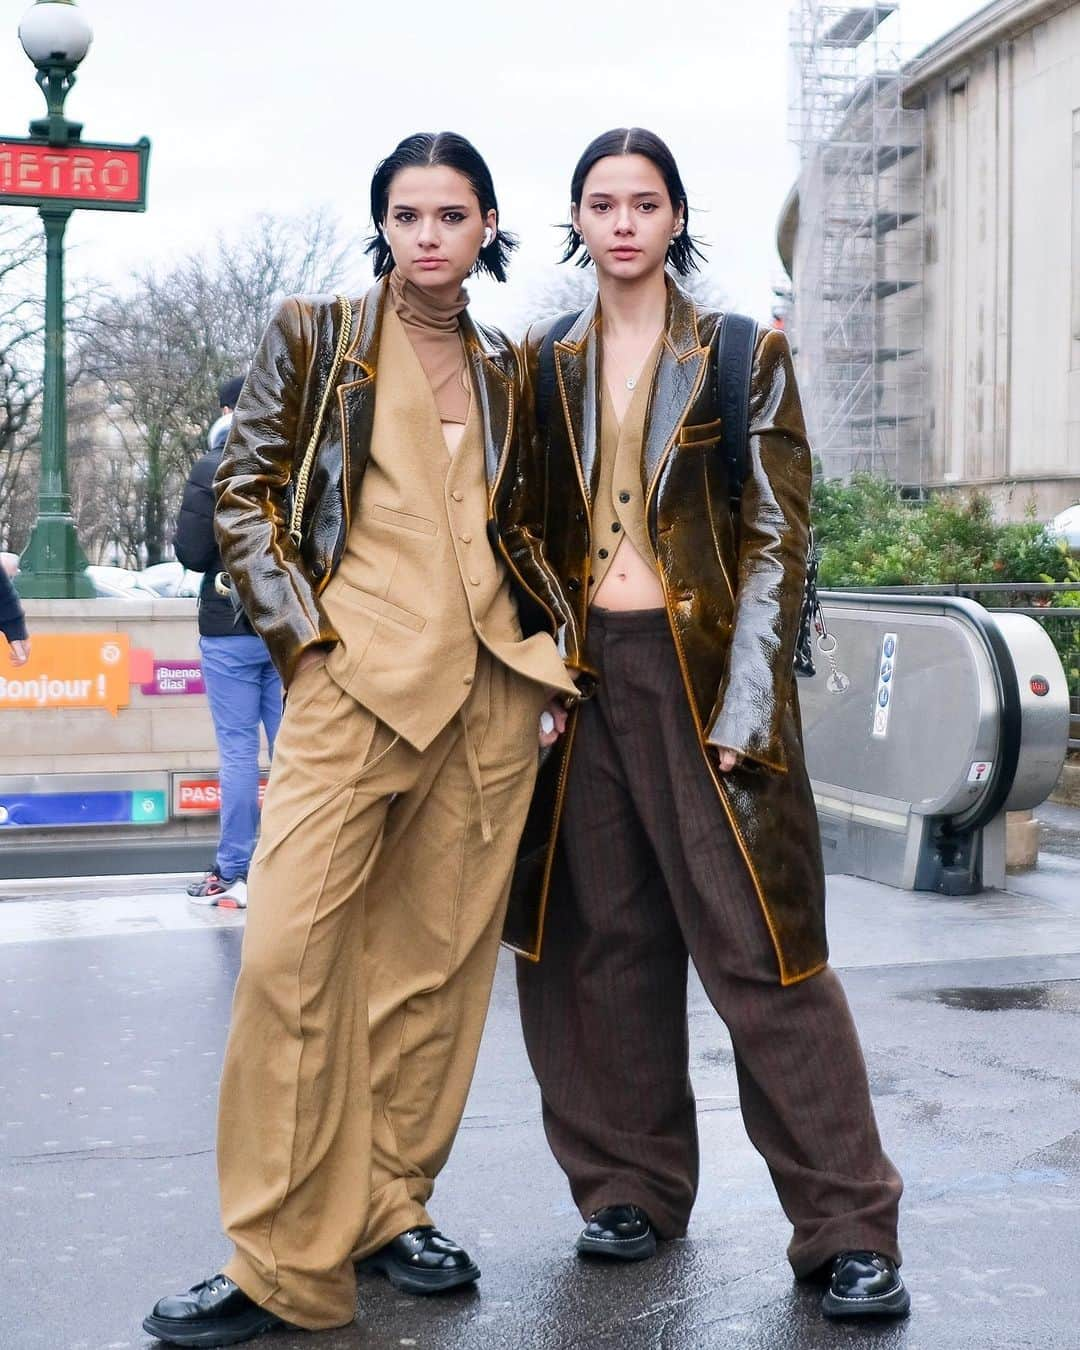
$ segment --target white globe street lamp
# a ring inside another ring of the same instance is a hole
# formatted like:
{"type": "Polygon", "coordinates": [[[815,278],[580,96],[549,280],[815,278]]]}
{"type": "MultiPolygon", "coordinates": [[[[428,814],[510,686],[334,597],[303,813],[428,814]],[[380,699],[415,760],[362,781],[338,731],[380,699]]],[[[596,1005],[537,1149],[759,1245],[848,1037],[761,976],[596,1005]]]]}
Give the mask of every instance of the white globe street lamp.
{"type": "Polygon", "coordinates": [[[92,40],[92,32],[89,22],[72,0],[40,0],[25,14],[19,26],[19,38],[28,57],[40,68],[58,65],[74,71],[86,55],[92,40]]]}
{"type": "Polygon", "coordinates": [[[75,71],[88,52],[93,36],[90,23],[72,0],[39,0],[23,17],[19,26],[19,37],[25,53],[37,68],[37,81],[46,97],[49,116],[31,124],[31,135],[47,136],[52,145],[65,145],[79,138],[82,125],[67,121],[64,116],[64,101],[75,81],[75,71]]]}

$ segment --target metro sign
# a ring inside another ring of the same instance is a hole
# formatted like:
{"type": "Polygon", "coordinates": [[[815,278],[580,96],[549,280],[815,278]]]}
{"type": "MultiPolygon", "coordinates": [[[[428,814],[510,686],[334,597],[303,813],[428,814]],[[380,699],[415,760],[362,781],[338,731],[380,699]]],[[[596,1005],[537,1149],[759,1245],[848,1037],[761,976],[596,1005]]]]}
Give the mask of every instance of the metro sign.
{"type": "Polygon", "coordinates": [[[132,146],[74,141],[66,146],[54,146],[40,138],[0,138],[0,205],[21,205],[75,209],[142,211],[146,210],[146,185],[150,143],[145,138],[132,146]]]}

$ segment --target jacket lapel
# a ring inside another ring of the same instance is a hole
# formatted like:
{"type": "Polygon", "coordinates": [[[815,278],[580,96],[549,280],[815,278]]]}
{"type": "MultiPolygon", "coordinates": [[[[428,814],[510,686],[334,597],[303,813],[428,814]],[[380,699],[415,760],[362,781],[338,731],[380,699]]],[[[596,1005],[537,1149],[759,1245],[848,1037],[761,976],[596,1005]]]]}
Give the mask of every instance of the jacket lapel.
{"type": "Polygon", "coordinates": [[[562,339],[554,344],[557,404],[561,407],[571,447],[580,468],[581,485],[587,501],[591,506],[597,489],[600,411],[600,344],[597,329],[598,297],[594,297],[562,339]]]}
{"type": "Polygon", "coordinates": [[[481,328],[474,323],[466,309],[460,320],[474,392],[479,402],[486,482],[488,486],[489,500],[493,500],[508,454],[513,427],[513,380],[499,363],[497,351],[481,328]]]}
{"type": "Polygon", "coordinates": [[[370,447],[374,416],[375,376],[384,302],[389,290],[384,280],[373,285],[358,304],[354,302],[354,336],[344,358],[338,397],[342,431],[343,493],[347,530],[352,508],[351,494],[354,486],[361,482],[370,447]]]}
{"type": "Polygon", "coordinates": [[[708,349],[700,344],[695,307],[689,296],[669,280],[667,333],[655,370],[642,446],[641,480],[647,506],[651,498],[680,428],[700,388],[707,367],[708,349]]]}

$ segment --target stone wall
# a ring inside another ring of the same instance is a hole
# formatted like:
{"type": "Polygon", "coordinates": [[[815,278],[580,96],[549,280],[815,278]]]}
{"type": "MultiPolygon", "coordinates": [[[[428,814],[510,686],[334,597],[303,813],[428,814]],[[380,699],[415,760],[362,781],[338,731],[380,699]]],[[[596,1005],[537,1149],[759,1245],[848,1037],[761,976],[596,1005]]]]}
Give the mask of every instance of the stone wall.
{"type": "MultiPolygon", "coordinates": [[[[128,703],[114,714],[103,708],[0,708],[0,792],[47,793],[129,786],[164,788],[168,796],[166,816],[151,823],[61,828],[0,827],[5,851],[108,838],[110,842],[189,839],[207,841],[209,862],[217,829],[217,814],[179,817],[173,813],[171,775],[187,771],[192,777],[215,775],[217,755],[206,695],[199,693],[144,694],[137,681],[128,687],[128,703]]],[[[200,658],[194,599],[95,600],[29,600],[24,603],[32,642],[48,635],[126,634],[131,651],[156,660],[196,664],[200,658]]],[[[19,673],[0,660],[5,677],[17,680],[19,673]]]]}

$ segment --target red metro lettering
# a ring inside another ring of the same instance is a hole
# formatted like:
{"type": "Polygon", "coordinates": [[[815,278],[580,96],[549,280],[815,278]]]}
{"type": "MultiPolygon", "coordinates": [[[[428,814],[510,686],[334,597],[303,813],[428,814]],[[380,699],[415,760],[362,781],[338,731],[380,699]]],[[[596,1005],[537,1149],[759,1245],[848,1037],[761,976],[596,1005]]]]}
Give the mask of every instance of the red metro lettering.
{"type": "Polygon", "coordinates": [[[102,201],[137,202],[140,194],[139,153],[129,150],[105,150],[88,147],[65,149],[0,140],[0,195],[64,199],[88,199],[102,201]]]}

